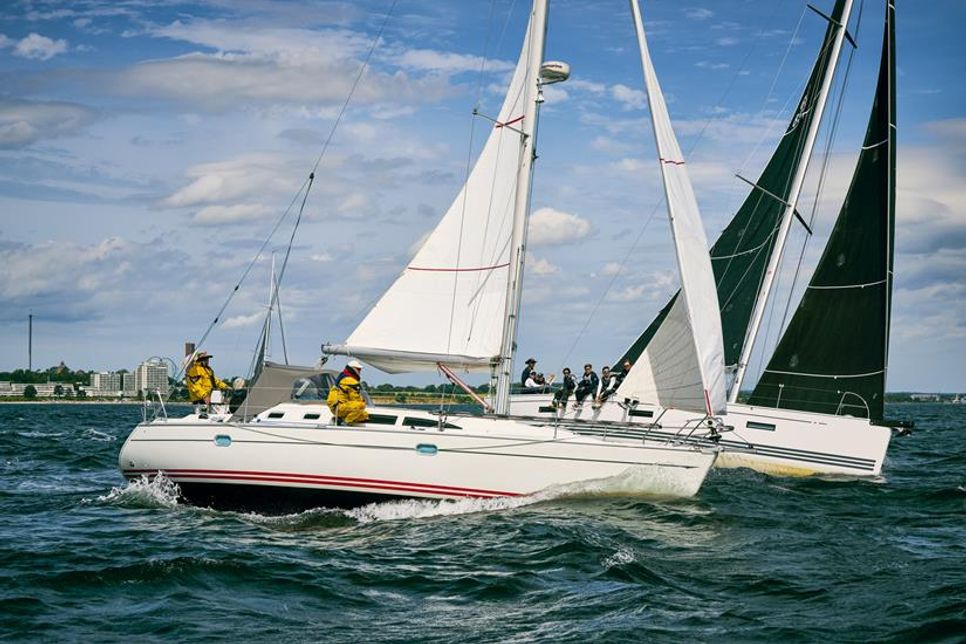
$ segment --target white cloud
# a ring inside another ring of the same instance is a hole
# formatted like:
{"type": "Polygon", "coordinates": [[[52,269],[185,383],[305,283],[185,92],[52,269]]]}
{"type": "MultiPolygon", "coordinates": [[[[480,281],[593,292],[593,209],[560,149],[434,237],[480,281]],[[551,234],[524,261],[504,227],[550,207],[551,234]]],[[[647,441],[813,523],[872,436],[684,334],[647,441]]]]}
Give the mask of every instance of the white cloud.
{"type": "Polygon", "coordinates": [[[213,49],[223,54],[246,54],[279,60],[291,65],[299,65],[321,60],[349,60],[365,54],[371,45],[371,37],[347,30],[264,27],[239,21],[193,20],[189,22],[178,21],[151,30],[149,35],[192,43],[213,49]]]}
{"type": "Polygon", "coordinates": [[[617,170],[624,173],[636,174],[651,171],[657,161],[645,163],[645,161],[639,158],[624,158],[611,165],[617,170]]]}
{"type": "Polygon", "coordinates": [[[261,312],[257,312],[247,315],[239,315],[228,318],[223,322],[222,327],[226,329],[252,327],[264,321],[265,317],[265,313],[261,312]]]}
{"type": "Polygon", "coordinates": [[[193,222],[200,225],[215,225],[240,223],[262,219],[272,211],[262,204],[236,204],[231,206],[211,205],[207,206],[198,211],[192,218],[193,222]]]}
{"type": "Polygon", "coordinates": [[[646,95],[642,90],[634,89],[621,84],[616,84],[611,89],[612,98],[622,104],[622,109],[628,110],[631,109],[641,109],[646,106],[647,102],[646,95]]]}
{"type": "MultiPolygon", "coordinates": [[[[244,103],[290,103],[301,106],[321,102],[341,104],[358,76],[362,57],[371,45],[371,35],[336,29],[267,28],[241,22],[195,20],[188,22],[176,22],[147,31],[149,35],[192,43],[215,51],[196,51],[172,58],[144,61],[110,76],[112,89],[120,94],[184,102],[203,109],[217,111],[233,109],[244,103]]],[[[434,101],[453,93],[447,74],[478,67],[479,59],[473,56],[426,50],[399,51],[398,47],[388,44],[380,49],[385,60],[375,60],[352,96],[355,105],[391,102],[397,107],[434,101]],[[402,69],[418,72],[412,77],[402,69]]]]}
{"type": "Polygon", "coordinates": [[[716,39],[715,43],[720,46],[733,46],[739,44],[740,40],[736,38],[732,37],[724,37],[716,39]]]}
{"type": "Polygon", "coordinates": [[[77,104],[62,102],[47,102],[0,98],[0,148],[19,148],[43,139],[73,134],[95,120],[95,111],[77,104]]]}
{"type": "Polygon", "coordinates": [[[686,17],[693,20],[705,20],[712,17],[714,15],[711,10],[704,8],[688,8],[683,11],[686,17]]]}
{"type": "Polygon", "coordinates": [[[590,222],[576,215],[559,211],[545,206],[533,213],[530,217],[528,239],[530,245],[537,246],[545,245],[547,246],[569,244],[589,236],[593,230],[590,222]]]}
{"type": "Polygon", "coordinates": [[[604,276],[610,276],[618,274],[622,271],[623,267],[619,263],[615,262],[609,262],[600,270],[600,274],[604,276]]]}
{"type": "Polygon", "coordinates": [[[336,208],[337,212],[348,215],[362,216],[366,214],[365,210],[370,206],[370,200],[368,196],[361,192],[355,192],[347,195],[341,199],[336,208]]]}
{"type": "Polygon", "coordinates": [[[631,145],[608,137],[598,136],[593,139],[590,144],[591,148],[603,152],[611,154],[624,154],[633,149],[631,145]]]}
{"type": "MultiPolygon", "coordinates": [[[[482,59],[477,56],[423,49],[410,49],[401,54],[394,62],[400,66],[414,69],[446,73],[473,72],[478,72],[481,68],[482,59]]],[[[506,71],[513,69],[514,65],[508,62],[488,60],[486,64],[485,70],[492,72],[506,71]]]]}
{"type": "Polygon", "coordinates": [[[567,86],[574,90],[577,90],[589,93],[595,95],[602,95],[607,91],[607,87],[604,83],[599,83],[577,78],[579,79],[569,79],[567,82],[567,86]]]}
{"type": "Polygon", "coordinates": [[[553,105],[561,103],[569,99],[570,95],[564,87],[557,85],[543,87],[543,95],[547,105],[553,105]]]}
{"type": "MultiPolygon", "coordinates": [[[[189,168],[186,174],[193,181],[163,200],[162,205],[168,207],[184,207],[211,204],[252,196],[263,196],[267,194],[284,194],[294,192],[298,174],[293,172],[279,157],[265,154],[253,154],[226,161],[202,164],[189,168]]],[[[209,217],[228,216],[227,212],[211,211],[209,217]]]]}
{"type": "MultiPolygon", "coordinates": [[[[258,102],[265,103],[288,102],[300,105],[316,102],[341,103],[348,94],[358,70],[358,62],[319,59],[297,65],[275,59],[243,54],[208,54],[194,53],[170,59],[144,62],[122,71],[113,77],[113,87],[118,93],[141,97],[152,97],[188,103],[203,109],[218,111],[236,108],[239,103],[258,102]]],[[[432,75],[414,79],[401,72],[390,74],[370,72],[366,81],[358,86],[353,98],[354,103],[372,103],[386,100],[417,103],[433,101],[448,95],[451,91],[446,79],[432,75]]]]}
{"type": "Polygon", "coordinates": [[[31,59],[47,60],[59,54],[66,52],[68,47],[67,41],[62,39],[54,40],[36,33],[30,33],[29,35],[18,42],[14,48],[14,54],[20,57],[31,59]]]}
{"type": "Polygon", "coordinates": [[[721,62],[704,61],[700,61],[694,65],[699,68],[715,70],[727,69],[731,66],[727,63],[721,62]]]}
{"type": "Polygon", "coordinates": [[[649,280],[625,286],[610,293],[608,297],[609,301],[626,302],[661,300],[669,296],[677,286],[679,282],[676,272],[670,271],[656,271],[651,276],[649,280]]]}
{"type": "Polygon", "coordinates": [[[555,274],[560,272],[560,268],[544,258],[537,258],[528,253],[526,270],[534,275],[545,276],[555,274]]]}

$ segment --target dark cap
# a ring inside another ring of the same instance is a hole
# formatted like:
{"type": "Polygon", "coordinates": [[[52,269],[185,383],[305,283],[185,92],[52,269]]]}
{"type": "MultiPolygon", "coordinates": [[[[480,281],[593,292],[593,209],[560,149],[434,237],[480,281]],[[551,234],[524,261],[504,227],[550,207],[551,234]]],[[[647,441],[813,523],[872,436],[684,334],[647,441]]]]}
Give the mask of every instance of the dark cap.
{"type": "Polygon", "coordinates": [[[525,364],[536,364],[537,361],[534,358],[530,357],[532,358],[528,358],[525,362],[525,364]]]}

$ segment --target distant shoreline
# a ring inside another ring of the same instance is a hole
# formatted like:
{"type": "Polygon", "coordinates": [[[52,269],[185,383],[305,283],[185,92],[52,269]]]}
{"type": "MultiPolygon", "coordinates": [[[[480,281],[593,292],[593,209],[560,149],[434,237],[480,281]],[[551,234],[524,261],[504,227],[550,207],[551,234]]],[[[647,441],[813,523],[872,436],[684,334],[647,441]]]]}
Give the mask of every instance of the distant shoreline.
{"type": "MultiPolygon", "coordinates": [[[[18,399],[14,400],[0,399],[0,404],[13,404],[36,405],[59,404],[80,404],[85,405],[96,404],[119,405],[144,405],[143,401],[135,400],[68,400],[61,399],[53,400],[48,399],[40,400],[28,400],[18,399]]],[[[183,401],[177,401],[173,402],[166,402],[166,406],[190,406],[190,403],[183,401]]]]}

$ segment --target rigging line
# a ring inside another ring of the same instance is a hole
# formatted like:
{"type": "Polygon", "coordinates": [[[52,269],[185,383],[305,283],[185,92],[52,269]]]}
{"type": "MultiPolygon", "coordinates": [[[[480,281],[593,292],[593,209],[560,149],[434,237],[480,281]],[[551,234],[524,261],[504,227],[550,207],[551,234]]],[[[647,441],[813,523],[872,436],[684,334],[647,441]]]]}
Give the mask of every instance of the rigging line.
{"type": "Polygon", "coordinates": [[[365,72],[369,67],[370,61],[377,46],[381,40],[383,34],[397,4],[398,0],[393,0],[373,41],[345,100],[342,105],[338,114],[326,139],[323,144],[321,151],[312,168],[312,174],[316,171],[328,149],[336,131],[340,124],[351,100],[365,72]]]}
{"type": "MultiPolygon", "coordinates": [[[[818,183],[809,218],[809,227],[814,229],[814,224],[830,167],[831,150],[837,135],[843,109],[856,49],[852,47],[850,51],[839,93],[834,115],[832,119],[826,143],[824,157],[818,183]]],[[[794,292],[797,286],[804,260],[804,256],[813,235],[806,235],[803,241],[799,256],[782,317],[779,332],[783,333],[787,323],[794,292]]],[[[861,27],[864,4],[864,0],[860,3],[856,26],[855,38],[857,38],[861,27]]]]}
{"type": "MultiPolygon", "coordinates": [[[[808,8],[804,7],[786,48],[785,52],[773,78],[771,85],[763,100],[757,114],[761,116],[764,112],[770,100],[787,61],[788,57],[801,29],[802,24],[808,8]]],[[[743,162],[739,167],[744,168],[763,143],[765,139],[770,137],[772,129],[768,127],[758,142],[743,162]]],[[[795,92],[788,97],[779,114],[784,113],[788,106],[791,96],[796,96],[795,92]]],[[[820,52],[819,59],[823,53],[820,52]]],[[[805,82],[807,85],[807,78],[805,82]]]]}
{"type": "MultiPolygon", "coordinates": [[[[745,69],[746,64],[755,50],[764,32],[764,24],[771,24],[781,5],[780,1],[772,3],[773,11],[759,29],[757,34],[752,40],[752,44],[746,53],[719,99],[715,103],[716,106],[721,104],[731,92],[738,78],[745,69]]],[[[702,128],[697,135],[696,142],[689,151],[688,157],[693,155],[698,146],[697,144],[703,140],[703,135],[712,122],[713,117],[709,116],[702,128]]]]}
{"type": "MultiPolygon", "coordinates": [[[[296,233],[298,229],[303,216],[305,205],[315,178],[314,172],[309,174],[308,184],[304,192],[303,197],[290,237],[284,258],[273,289],[272,306],[280,306],[279,299],[279,285],[283,278],[291,253],[296,233]]],[[[279,307],[279,319],[281,323],[281,311],[279,307]]]]}
{"type": "MultiPolygon", "coordinates": [[[[268,236],[258,250],[213,320],[196,345],[197,349],[201,347],[217,323],[245,279],[280,226],[303,191],[307,194],[307,187],[311,185],[312,179],[325,154],[366,69],[368,68],[370,60],[390,18],[398,0],[393,1],[359,71],[334,123],[313,166],[309,176],[296,193],[268,236]]],[[[176,376],[178,380],[187,365],[185,364],[176,376]]]]}
{"type": "Polygon", "coordinates": [[[285,360],[285,364],[288,365],[289,361],[287,350],[287,345],[283,321],[282,307],[278,293],[280,285],[277,279],[275,285],[276,299],[276,307],[279,324],[279,332],[283,350],[283,355],[285,360]]]}
{"type": "MultiPolygon", "coordinates": [[[[253,268],[291,210],[299,196],[306,190],[309,183],[307,178],[294,196],[286,209],[276,222],[269,235],[263,242],[237,282],[214,318],[196,345],[196,349],[200,349],[230,303],[253,268]]],[[[181,368],[174,378],[178,380],[186,368],[186,363],[181,368]]]]}
{"type": "Polygon", "coordinates": [[[622,272],[631,255],[636,249],[642,238],[648,226],[655,216],[658,210],[664,203],[664,197],[656,203],[644,224],[640,229],[636,238],[619,265],[619,270],[615,271],[579,332],[576,335],[573,342],[561,362],[560,369],[567,363],[574,350],[587,330],[600,307],[613,286],[617,278],[622,272]]]}
{"type": "Polygon", "coordinates": [[[292,230],[281,268],[277,276],[273,276],[274,281],[272,303],[270,306],[269,315],[270,317],[272,305],[276,308],[278,316],[280,337],[282,342],[283,354],[286,364],[288,364],[287,344],[286,343],[280,298],[280,285],[286,270],[294,243],[295,236],[303,216],[305,206],[312,186],[313,186],[315,175],[313,171],[309,176],[308,184],[305,190],[295,223],[292,230]]]}

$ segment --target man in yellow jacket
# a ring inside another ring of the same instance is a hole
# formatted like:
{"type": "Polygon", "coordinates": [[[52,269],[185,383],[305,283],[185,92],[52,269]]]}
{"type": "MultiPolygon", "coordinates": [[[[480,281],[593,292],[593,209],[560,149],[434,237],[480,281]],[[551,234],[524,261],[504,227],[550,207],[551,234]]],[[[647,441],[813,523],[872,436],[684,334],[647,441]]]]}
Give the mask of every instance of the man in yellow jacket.
{"type": "Polygon", "coordinates": [[[214,389],[226,389],[230,388],[228,384],[218,379],[209,365],[209,361],[212,356],[203,351],[198,353],[186,371],[186,383],[190,401],[194,404],[202,404],[209,405],[211,401],[211,394],[214,389]]]}
{"type": "Polygon", "coordinates": [[[327,397],[327,404],[335,417],[348,424],[362,423],[368,420],[368,415],[365,402],[360,393],[361,371],[362,365],[356,360],[351,360],[337,378],[335,385],[331,387],[327,397]]]}

